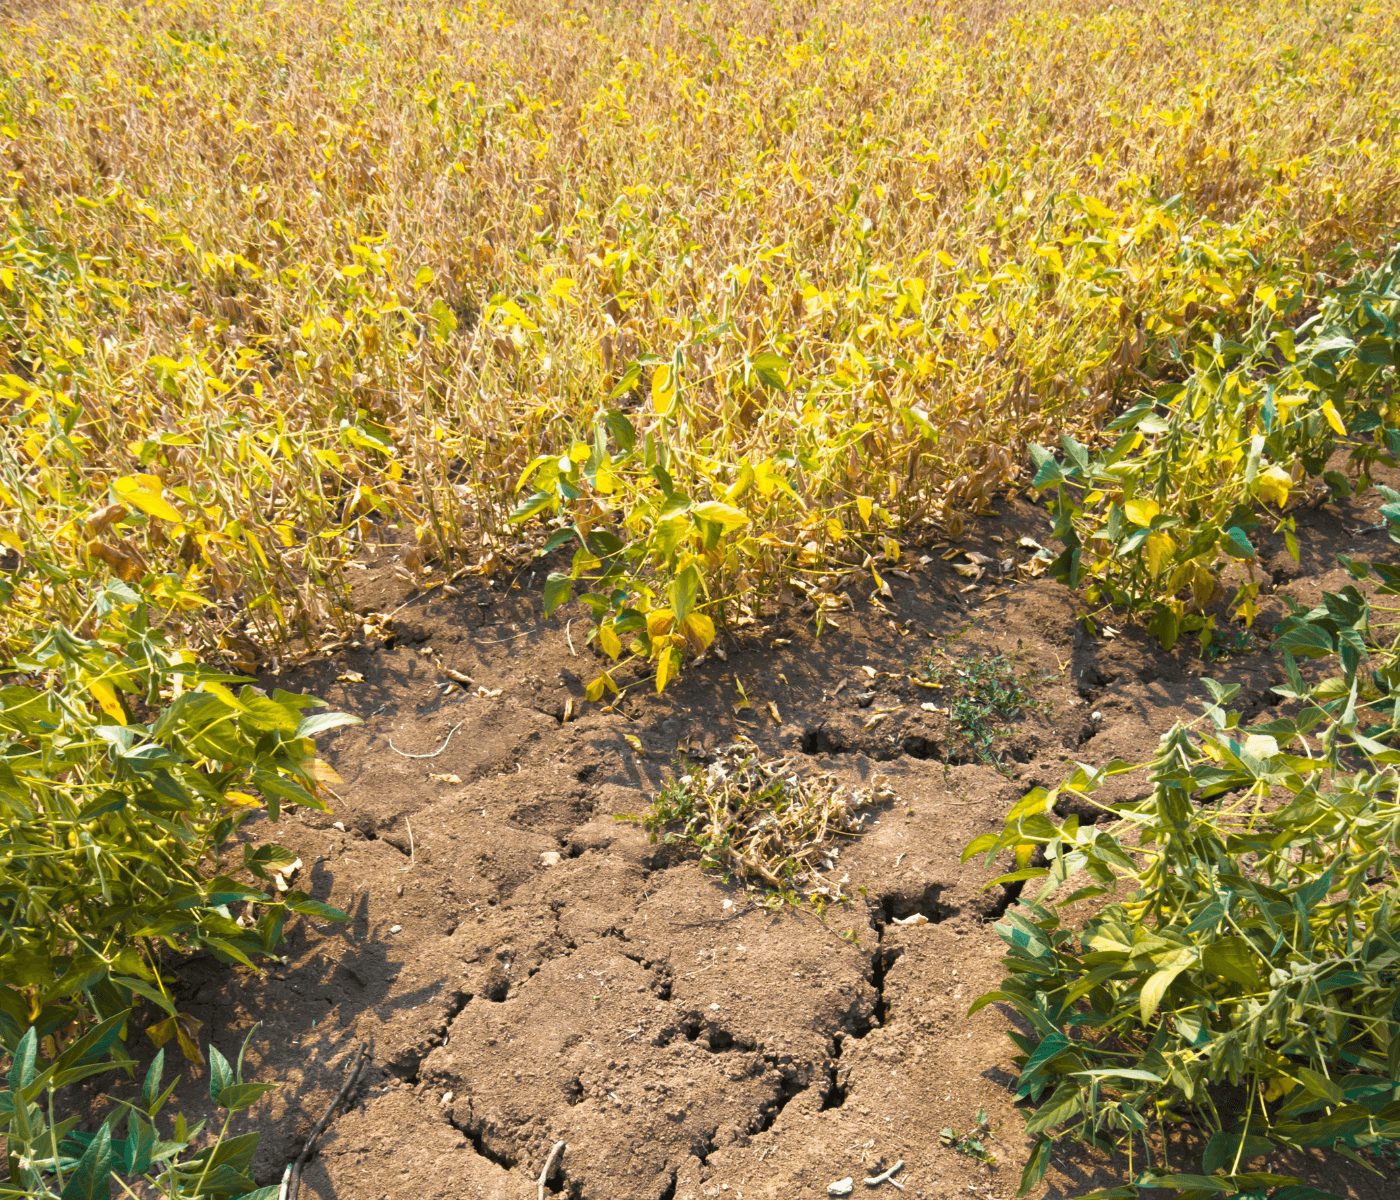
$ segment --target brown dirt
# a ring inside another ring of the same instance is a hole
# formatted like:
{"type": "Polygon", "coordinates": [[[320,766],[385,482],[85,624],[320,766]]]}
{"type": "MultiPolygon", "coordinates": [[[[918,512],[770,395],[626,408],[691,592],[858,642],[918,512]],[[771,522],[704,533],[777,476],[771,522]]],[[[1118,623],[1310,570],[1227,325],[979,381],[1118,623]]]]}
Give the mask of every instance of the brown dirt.
{"type": "MultiPolygon", "coordinates": [[[[262,1177],[275,1181],[339,1086],[341,1066],[359,1043],[371,1043],[374,1060],[355,1104],[335,1121],[308,1169],[302,1195],[345,1200],[534,1199],[539,1168],[556,1139],[569,1144],[548,1191],[586,1200],[814,1199],[847,1174],[863,1195],[862,1175],[902,1158],[907,1198],[1012,1197],[1027,1144],[1009,1089],[1007,1017],[993,1008],[968,1019],[968,1003],[998,982],[1001,945],[990,924],[1009,898],[982,890],[983,866],[959,863],[959,852],[1031,785],[1058,781],[1072,760],[1143,759],[1175,718],[1196,713],[1200,674],[1241,682],[1246,712],[1268,704],[1269,664],[1259,657],[1204,664],[1186,647],[1165,655],[1127,626],[1113,639],[1079,633],[1069,592],[1052,581],[986,578],[972,589],[937,556],[889,582],[893,598],[858,595],[818,639],[800,610],[724,643],[728,658],[698,665],[661,699],[640,689],[611,712],[582,704],[582,684],[595,668],[577,622],[541,620],[533,583],[464,584],[414,599],[387,568],[365,572],[365,610],[396,611],[389,645],[349,650],[296,672],[292,683],[364,716],[365,726],[335,735],[328,754],[345,780],[334,814],[295,813],[271,834],[300,852],[311,891],[351,912],[347,925],[293,927],[282,966],[257,976],[198,961],[184,969],[184,1001],[227,1052],[257,1020],[250,1073],[285,1085],[255,1111],[262,1177]],[[768,911],[619,816],[639,813],[676,755],[715,749],[742,734],[767,752],[796,755],[856,786],[883,775],[897,794],[839,860],[863,899],[825,914],[768,911]],[[1001,768],[970,760],[908,675],[926,653],[1007,652],[1038,678],[1036,706],[1013,729],[1001,768]],[[941,1143],[940,1130],[969,1128],[984,1109],[997,1166],[982,1165],[941,1143]],[[471,688],[448,681],[442,667],[471,676],[471,688]],[[915,912],[929,924],[894,925],[915,912]]],[[[1277,592],[1306,602],[1343,580],[1329,563],[1365,516],[1306,511],[1304,561],[1266,560],[1277,592]]],[[[1048,538],[1043,513],[1025,501],[1008,501],[1003,517],[983,521],[969,547],[1024,561],[1018,537],[1048,538]]],[[[1051,1199],[1112,1181],[1089,1157],[1065,1147],[1040,1195],[1051,1199]]],[[[1394,1182],[1328,1173],[1360,1200],[1394,1196],[1394,1182]]],[[[1365,534],[1353,552],[1381,554],[1385,539],[1365,534]]]]}

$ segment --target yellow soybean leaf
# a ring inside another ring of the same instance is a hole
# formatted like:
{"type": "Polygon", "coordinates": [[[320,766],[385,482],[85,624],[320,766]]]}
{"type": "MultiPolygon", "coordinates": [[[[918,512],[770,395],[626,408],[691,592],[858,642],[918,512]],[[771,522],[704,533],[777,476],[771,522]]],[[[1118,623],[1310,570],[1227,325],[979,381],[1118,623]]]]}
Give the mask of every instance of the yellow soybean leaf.
{"type": "Polygon", "coordinates": [[[1338,435],[1345,436],[1347,432],[1346,428],[1335,405],[1330,399],[1326,399],[1321,406],[1321,410],[1328,424],[1338,435]]]}
{"type": "Polygon", "coordinates": [[[1135,499],[1125,502],[1124,511],[1129,521],[1140,527],[1148,527],[1160,510],[1160,505],[1153,499],[1135,499]]]}
{"type": "Polygon", "coordinates": [[[1164,564],[1175,547],[1175,543],[1170,535],[1162,532],[1155,532],[1148,536],[1145,543],[1145,548],[1149,569],[1153,575],[1159,575],[1164,564]]]}
{"type": "Polygon", "coordinates": [[[718,524],[727,532],[745,525],[749,522],[748,516],[738,508],[716,501],[707,501],[693,506],[692,513],[698,518],[718,524]]]}
{"type": "Polygon", "coordinates": [[[668,608],[660,608],[649,611],[646,615],[647,633],[654,638],[669,633],[674,623],[674,612],[668,608]]]}
{"type": "Polygon", "coordinates": [[[656,690],[658,694],[662,692],[669,681],[675,676],[676,670],[677,653],[673,647],[667,646],[662,652],[658,660],[656,680],[656,690]]]}
{"type": "Polygon", "coordinates": [[[108,681],[101,679],[94,679],[89,682],[88,686],[89,690],[104,711],[114,720],[123,725],[127,724],[126,714],[114,688],[108,681]]]}
{"type": "Polygon", "coordinates": [[[862,521],[868,525],[873,511],[873,500],[869,497],[863,496],[859,496],[856,500],[857,509],[862,521]]]}
{"type": "Polygon", "coordinates": [[[667,416],[674,410],[676,397],[676,386],[673,367],[669,364],[660,364],[653,373],[651,383],[651,395],[653,407],[659,416],[667,416]]]}
{"type": "Polygon", "coordinates": [[[735,481],[724,493],[724,498],[727,502],[731,502],[742,497],[755,482],[755,473],[753,469],[748,463],[744,463],[737,474],[735,481]]]}
{"type": "Polygon", "coordinates": [[[237,698],[224,684],[208,680],[201,682],[197,690],[213,695],[223,702],[227,707],[236,712],[247,712],[246,707],[237,698]]]}
{"type": "Polygon", "coordinates": [[[598,630],[598,642],[603,651],[614,661],[619,657],[622,647],[619,636],[610,625],[601,625],[598,630]]]}
{"type": "Polygon", "coordinates": [[[120,478],[113,483],[114,490],[124,503],[136,508],[150,516],[173,523],[179,523],[183,520],[180,514],[162,495],[162,485],[154,475],[134,475],[120,478]]]}
{"type": "Polygon", "coordinates": [[[236,791],[228,791],[223,795],[226,802],[237,807],[254,808],[261,807],[261,801],[247,793],[236,791]]]}
{"type": "Polygon", "coordinates": [[[1116,213],[1095,197],[1087,194],[1081,197],[1084,209],[1087,214],[1102,222],[1115,219],[1116,213]]]}
{"type": "Polygon", "coordinates": [[[157,1047],[163,1047],[173,1036],[185,1058],[192,1063],[199,1064],[203,1062],[203,1057],[198,1044],[199,1031],[203,1023],[189,1014],[169,1015],[161,1021],[147,1028],[146,1032],[157,1047]]]}
{"type": "Polygon", "coordinates": [[[327,760],[316,758],[310,763],[310,771],[313,778],[318,784],[333,786],[342,786],[345,781],[327,760]]]}
{"type": "Polygon", "coordinates": [[[1258,497],[1265,502],[1281,507],[1287,502],[1293,482],[1290,473],[1280,466],[1274,465],[1259,473],[1255,481],[1255,491],[1258,497]]]}
{"type": "Polygon", "coordinates": [[[714,642],[715,634],[715,627],[711,618],[704,613],[692,612],[681,622],[688,646],[693,653],[700,653],[714,642]]]}

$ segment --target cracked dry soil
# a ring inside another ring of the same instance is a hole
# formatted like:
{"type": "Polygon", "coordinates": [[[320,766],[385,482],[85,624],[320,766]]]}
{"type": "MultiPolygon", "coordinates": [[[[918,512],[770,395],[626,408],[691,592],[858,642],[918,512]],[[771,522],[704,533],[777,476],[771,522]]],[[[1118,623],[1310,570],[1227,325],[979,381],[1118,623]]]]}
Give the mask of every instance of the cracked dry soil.
{"type": "MultiPolygon", "coordinates": [[[[327,1200],[530,1200],[551,1145],[568,1142],[546,1191],[576,1200],[803,1200],[848,1174],[865,1195],[862,1176],[903,1158],[905,1197],[1012,1197],[1027,1144],[1009,1087],[1007,1018],[993,1007],[967,1018],[969,1002],[998,983],[1001,945],[991,925],[1012,897],[985,890],[981,863],[960,864],[958,852],[1033,784],[1054,784],[1071,760],[1143,759],[1175,718],[1195,715],[1200,674],[1238,682],[1247,712],[1269,705],[1269,663],[1254,656],[1205,665],[1186,646],[1166,655],[1129,630],[1108,641],[1078,634],[1070,593],[1050,580],[984,580],[972,590],[935,555],[928,565],[889,579],[894,597],[873,603],[861,596],[818,638],[800,610],[726,641],[727,660],[700,664],[660,699],[641,687],[612,712],[579,703],[592,656],[564,618],[544,623],[530,577],[413,597],[389,570],[370,565],[360,600],[367,611],[397,611],[388,645],[348,650],[294,672],[289,682],[364,716],[365,726],[336,735],[327,753],[345,781],[332,814],[296,813],[267,833],[300,853],[309,890],[351,912],[345,926],[296,925],[284,964],[258,976],[195,960],[183,970],[184,1002],[228,1052],[256,1020],[251,1076],[285,1081],[252,1115],[263,1134],[259,1175],[274,1182],[340,1085],[342,1063],[364,1041],[374,1058],[354,1103],[335,1120],[304,1176],[302,1195],[327,1200]],[[639,812],[678,753],[702,754],[743,734],[769,754],[790,754],[857,786],[883,775],[896,794],[840,856],[857,900],[827,913],[769,912],[621,817],[639,812]],[[1009,731],[1000,768],[957,753],[944,716],[923,710],[909,673],[934,648],[954,654],[1004,651],[1037,676],[1035,705],[1009,731]],[[995,1165],[976,1162],[941,1142],[940,1130],[969,1128],[986,1111],[995,1165]],[[752,703],[736,710],[739,680],[752,703]]],[[[1331,556],[1350,539],[1355,553],[1383,553],[1382,536],[1350,537],[1366,512],[1306,512],[1303,564],[1269,560],[1273,613],[1343,582],[1331,556]]],[[[1046,538],[1044,518],[1031,504],[1012,500],[967,543],[1002,559],[1024,534],[1046,538]]],[[[1114,1180],[1100,1163],[1065,1146],[1039,1195],[1050,1200],[1114,1180]]],[[[1396,1195],[1396,1181],[1315,1165],[1360,1200],[1396,1195]]]]}

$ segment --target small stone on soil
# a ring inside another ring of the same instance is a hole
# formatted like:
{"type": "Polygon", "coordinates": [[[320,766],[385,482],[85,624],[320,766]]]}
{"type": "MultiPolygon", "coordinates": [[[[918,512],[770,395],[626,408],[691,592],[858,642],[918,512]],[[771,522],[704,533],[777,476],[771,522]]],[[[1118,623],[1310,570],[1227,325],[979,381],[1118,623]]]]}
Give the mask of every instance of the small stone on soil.
{"type": "Polygon", "coordinates": [[[849,1176],[834,1182],[829,1185],[827,1191],[830,1196],[842,1197],[851,1195],[854,1189],[854,1182],[853,1177],[849,1176]]]}

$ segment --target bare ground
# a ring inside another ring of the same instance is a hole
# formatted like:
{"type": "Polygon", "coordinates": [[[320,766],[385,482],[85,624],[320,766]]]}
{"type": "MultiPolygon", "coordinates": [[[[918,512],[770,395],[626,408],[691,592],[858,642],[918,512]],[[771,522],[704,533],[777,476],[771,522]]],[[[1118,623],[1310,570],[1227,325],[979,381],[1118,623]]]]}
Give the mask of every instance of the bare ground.
{"type": "MultiPolygon", "coordinates": [[[[274,1182],[337,1090],[348,1055],[368,1042],[373,1061],[353,1105],[334,1122],[307,1170],[302,1195],[328,1200],[528,1199],[552,1144],[568,1143],[547,1190],[577,1200],[816,1199],[847,1174],[869,1196],[861,1177],[902,1159],[905,1197],[1014,1196],[1027,1142],[1011,1095],[1006,1015],[992,1007],[969,1019],[968,1004],[999,981],[1001,944],[991,924],[1010,900],[958,853],[1031,785],[1055,783],[1073,760],[1144,759],[1173,720],[1196,714],[1200,674],[1241,682],[1246,712],[1269,704],[1270,664],[1258,655],[1205,665],[1187,646],[1165,655],[1127,627],[1113,638],[1085,637],[1061,585],[996,569],[972,587],[935,553],[927,564],[887,578],[894,596],[872,601],[867,584],[819,638],[801,610],[722,641],[728,660],[701,663],[660,699],[641,689],[610,711],[582,704],[582,683],[597,669],[577,621],[542,621],[529,574],[513,583],[468,583],[416,597],[386,568],[365,571],[364,609],[395,614],[390,642],[300,668],[290,681],[366,718],[329,745],[344,782],[334,814],[295,813],[269,834],[300,852],[311,891],[352,913],[345,926],[296,926],[283,965],[258,976],[197,960],[183,970],[184,1002],[228,1052],[256,1020],[251,1074],[285,1082],[252,1116],[263,1133],[260,1174],[274,1182]],[[860,786],[881,775],[896,793],[839,860],[859,900],[825,914],[768,911],[631,823],[678,754],[702,754],[742,736],[860,786]],[[1009,653],[1035,681],[1036,701],[999,748],[1000,766],[975,761],[909,677],[927,654],[1009,653]],[[940,1130],[966,1130],[986,1111],[994,1166],[945,1146],[940,1130]]],[[[1337,550],[1382,554],[1384,537],[1362,532],[1364,512],[1305,511],[1303,562],[1266,558],[1275,614],[1287,595],[1306,603],[1344,579],[1330,563],[1337,550]]],[[[1021,536],[1047,537],[1042,513],[1012,500],[967,544],[997,559],[1027,559],[1021,536]]],[[[1086,1154],[1064,1146],[1039,1196],[1059,1199],[1115,1178],[1086,1154]]],[[[1316,1170],[1360,1200],[1396,1195],[1396,1183],[1324,1164],[1316,1170]]]]}

